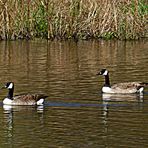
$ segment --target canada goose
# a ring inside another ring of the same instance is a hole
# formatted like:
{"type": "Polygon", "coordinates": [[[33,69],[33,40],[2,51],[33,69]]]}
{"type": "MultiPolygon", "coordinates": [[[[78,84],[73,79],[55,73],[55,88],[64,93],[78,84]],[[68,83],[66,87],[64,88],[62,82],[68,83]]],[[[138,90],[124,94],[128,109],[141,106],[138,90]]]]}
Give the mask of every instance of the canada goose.
{"type": "Polygon", "coordinates": [[[105,83],[103,87],[102,88],[102,92],[105,93],[121,94],[126,94],[141,93],[139,94],[143,93],[144,87],[144,86],[148,85],[148,83],[142,82],[128,82],[115,84],[111,86],[110,84],[109,75],[109,71],[105,69],[103,69],[96,75],[101,75],[105,76],[105,83]]]}
{"type": "Polygon", "coordinates": [[[44,101],[44,100],[47,96],[43,94],[25,94],[13,96],[14,88],[14,84],[13,82],[10,82],[6,83],[5,87],[2,88],[6,88],[8,89],[8,93],[7,97],[3,100],[3,104],[6,105],[43,105],[44,101]]]}

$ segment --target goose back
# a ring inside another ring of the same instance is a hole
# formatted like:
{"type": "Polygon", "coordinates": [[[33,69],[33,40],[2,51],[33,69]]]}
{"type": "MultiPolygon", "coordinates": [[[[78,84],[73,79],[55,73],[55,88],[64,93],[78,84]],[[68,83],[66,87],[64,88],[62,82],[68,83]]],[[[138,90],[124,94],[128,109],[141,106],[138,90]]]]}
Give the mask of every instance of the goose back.
{"type": "Polygon", "coordinates": [[[128,93],[126,94],[131,93],[137,93],[141,91],[143,91],[144,84],[143,86],[142,82],[126,82],[124,83],[120,83],[112,85],[112,87],[111,88],[114,93],[125,93],[123,94],[128,93]]]}
{"type": "Polygon", "coordinates": [[[43,94],[24,94],[20,95],[17,95],[13,97],[12,105],[13,104],[14,105],[36,105],[37,104],[37,100],[38,101],[41,99],[45,99],[47,96],[43,94]]]}

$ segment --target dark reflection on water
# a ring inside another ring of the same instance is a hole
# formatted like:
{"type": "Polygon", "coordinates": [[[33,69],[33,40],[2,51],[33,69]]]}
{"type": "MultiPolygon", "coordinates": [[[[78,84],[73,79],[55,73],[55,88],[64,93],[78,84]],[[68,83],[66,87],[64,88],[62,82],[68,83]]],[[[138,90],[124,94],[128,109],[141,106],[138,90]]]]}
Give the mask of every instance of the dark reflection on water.
{"type": "MultiPolygon", "coordinates": [[[[100,92],[104,79],[95,75],[103,66],[110,70],[111,82],[140,81],[148,81],[148,72],[147,68],[148,58],[147,42],[143,40],[144,41],[129,42],[115,41],[82,41],[77,43],[73,42],[22,41],[10,42],[0,42],[0,85],[7,81],[11,81],[15,82],[15,94],[30,92],[40,92],[45,93],[50,96],[47,99],[44,107],[4,106],[0,105],[0,147],[26,147],[30,148],[35,146],[42,147],[62,147],[67,148],[71,147],[75,148],[82,147],[88,148],[109,147],[140,147],[147,148],[148,146],[147,138],[148,128],[148,120],[147,116],[148,110],[148,90],[146,87],[144,96],[134,95],[102,95],[100,92]]],[[[7,91],[1,89],[0,94],[1,102],[7,91]]]]}

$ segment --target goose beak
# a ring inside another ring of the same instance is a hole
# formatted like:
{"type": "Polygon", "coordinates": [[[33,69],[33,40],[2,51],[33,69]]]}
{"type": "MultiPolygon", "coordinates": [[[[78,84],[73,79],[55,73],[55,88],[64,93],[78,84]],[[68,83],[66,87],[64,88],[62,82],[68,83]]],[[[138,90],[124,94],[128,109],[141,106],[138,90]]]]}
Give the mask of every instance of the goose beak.
{"type": "Polygon", "coordinates": [[[95,75],[101,75],[101,72],[100,72],[95,75]]]}
{"type": "Polygon", "coordinates": [[[0,88],[1,89],[5,89],[7,87],[5,85],[0,88]]]}

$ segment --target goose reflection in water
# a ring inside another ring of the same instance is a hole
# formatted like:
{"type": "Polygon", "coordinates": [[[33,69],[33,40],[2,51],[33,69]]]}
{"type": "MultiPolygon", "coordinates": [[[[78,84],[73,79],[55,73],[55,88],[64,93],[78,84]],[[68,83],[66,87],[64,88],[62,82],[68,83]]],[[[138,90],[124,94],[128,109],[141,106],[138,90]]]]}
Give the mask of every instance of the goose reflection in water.
{"type": "Polygon", "coordinates": [[[109,129],[110,125],[109,127],[110,122],[108,122],[108,121],[113,118],[111,117],[114,113],[113,114],[111,113],[114,107],[116,108],[133,106],[133,104],[137,106],[138,104],[138,107],[143,107],[143,95],[139,94],[141,95],[135,94],[108,94],[102,93],[102,101],[103,111],[102,115],[103,115],[104,132],[105,136],[104,137],[104,141],[108,141],[108,137],[109,133],[108,134],[109,129]]]}
{"type": "Polygon", "coordinates": [[[4,114],[5,113],[9,113],[15,111],[21,111],[30,110],[34,110],[35,112],[35,110],[39,113],[43,113],[44,109],[44,106],[35,106],[37,107],[31,106],[19,106],[7,105],[3,105],[4,114]]]}
{"type": "Polygon", "coordinates": [[[109,107],[114,106],[120,107],[121,106],[125,106],[129,105],[127,103],[128,102],[140,103],[140,105],[143,101],[143,95],[139,94],[110,94],[102,93],[102,97],[103,103],[102,101],[103,105],[103,113],[105,120],[105,122],[107,118],[109,113],[109,107]],[[123,104],[119,103],[116,103],[119,102],[126,102],[126,103],[121,103],[123,104]]]}
{"type": "Polygon", "coordinates": [[[140,102],[143,102],[143,95],[141,94],[107,94],[103,93],[102,96],[102,100],[107,101],[131,101],[138,102],[136,101],[140,102]]]}
{"type": "Polygon", "coordinates": [[[13,133],[14,127],[14,122],[16,122],[16,118],[14,117],[18,116],[16,117],[20,116],[20,112],[21,114],[22,117],[22,113],[27,116],[28,112],[32,114],[32,113],[35,114],[33,113],[38,113],[39,116],[38,116],[40,120],[39,119],[40,123],[43,123],[43,116],[44,106],[38,106],[34,107],[30,106],[19,106],[7,105],[3,105],[3,111],[5,126],[5,132],[7,133],[6,137],[7,135],[7,144],[8,142],[11,146],[13,143],[13,137],[14,131],[13,133]]]}

